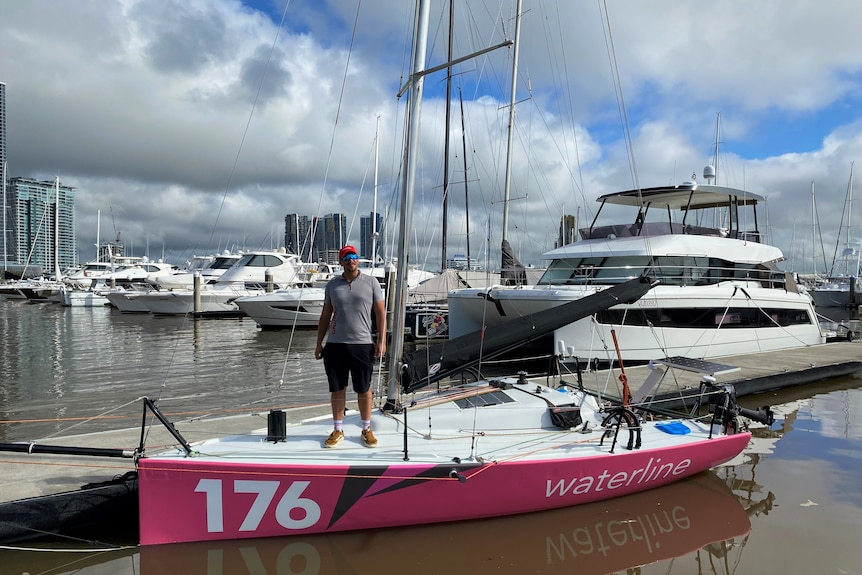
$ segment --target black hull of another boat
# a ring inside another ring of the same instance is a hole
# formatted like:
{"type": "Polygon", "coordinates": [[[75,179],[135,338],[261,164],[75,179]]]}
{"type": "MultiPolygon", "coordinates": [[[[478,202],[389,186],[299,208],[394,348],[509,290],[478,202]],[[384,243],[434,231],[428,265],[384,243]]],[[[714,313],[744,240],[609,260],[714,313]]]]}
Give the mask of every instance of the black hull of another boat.
{"type": "Polygon", "coordinates": [[[28,540],[62,537],[75,537],[117,543],[138,541],[137,473],[130,472],[112,480],[96,484],[86,485],[76,491],[19,500],[0,504],[0,543],[4,544],[28,540]]]}

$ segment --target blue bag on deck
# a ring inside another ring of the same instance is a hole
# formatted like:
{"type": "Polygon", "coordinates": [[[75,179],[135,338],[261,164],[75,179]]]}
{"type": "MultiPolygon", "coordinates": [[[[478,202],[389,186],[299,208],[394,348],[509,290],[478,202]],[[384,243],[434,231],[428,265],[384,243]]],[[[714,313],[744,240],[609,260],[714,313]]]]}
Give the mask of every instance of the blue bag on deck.
{"type": "Polygon", "coordinates": [[[678,421],[673,422],[661,423],[656,424],[657,428],[666,433],[674,435],[684,435],[690,433],[690,430],[686,425],[678,421]]]}

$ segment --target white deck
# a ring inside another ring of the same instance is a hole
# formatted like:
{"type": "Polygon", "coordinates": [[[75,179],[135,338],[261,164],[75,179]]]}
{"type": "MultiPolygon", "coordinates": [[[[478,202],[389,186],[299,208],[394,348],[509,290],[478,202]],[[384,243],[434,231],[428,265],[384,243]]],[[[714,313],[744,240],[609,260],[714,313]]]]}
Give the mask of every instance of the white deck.
{"type": "MultiPolygon", "coordinates": [[[[612,436],[600,443],[603,432],[600,425],[605,413],[596,413],[592,407],[595,403],[592,397],[538,387],[534,383],[516,384],[509,390],[490,389],[483,382],[467,393],[457,392],[462,399],[478,401],[496,393],[515,398],[513,402],[475,407],[460,407],[450,400],[456,392],[426,394],[407,414],[408,462],[404,456],[404,414],[388,415],[376,410],[372,417],[372,428],[378,440],[378,448],[366,448],[360,439],[361,423],[356,412],[349,413],[344,420],[345,439],[335,448],[324,448],[322,444],[332,430],[331,416],[288,425],[286,441],[267,441],[267,429],[192,444],[193,459],[198,462],[229,460],[234,463],[276,464],[289,462],[310,465],[365,465],[425,463],[500,461],[513,459],[531,461],[593,456],[611,452],[612,436]],[[572,430],[554,427],[548,412],[549,405],[569,405],[576,401],[585,401],[581,411],[588,430],[583,432],[583,424],[572,430]]],[[[709,434],[708,424],[687,422],[692,433],[685,435],[672,435],[656,429],[654,423],[643,423],[643,451],[700,441],[709,434]]],[[[183,459],[187,457],[183,450],[178,449],[165,453],[150,455],[149,459],[183,459]]],[[[630,433],[624,428],[619,435],[616,451],[623,452],[630,433]]]]}

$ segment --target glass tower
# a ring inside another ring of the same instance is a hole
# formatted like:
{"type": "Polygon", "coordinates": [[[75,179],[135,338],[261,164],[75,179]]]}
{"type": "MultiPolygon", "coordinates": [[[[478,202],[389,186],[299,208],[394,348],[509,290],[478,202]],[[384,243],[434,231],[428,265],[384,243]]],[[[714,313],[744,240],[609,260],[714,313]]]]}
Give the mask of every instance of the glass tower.
{"type": "Polygon", "coordinates": [[[75,188],[61,184],[58,180],[42,182],[26,178],[15,177],[7,180],[6,207],[13,224],[10,257],[27,268],[40,267],[45,274],[53,274],[57,266],[61,271],[77,265],[77,244],[74,211],[75,188]]]}

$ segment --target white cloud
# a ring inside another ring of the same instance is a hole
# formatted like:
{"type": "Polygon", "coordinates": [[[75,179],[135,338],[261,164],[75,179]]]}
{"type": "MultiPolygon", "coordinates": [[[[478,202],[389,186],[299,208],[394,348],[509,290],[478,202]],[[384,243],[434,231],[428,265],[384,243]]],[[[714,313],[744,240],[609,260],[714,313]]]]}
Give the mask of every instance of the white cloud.
{"type": "MultiPolygon", "coordinates": [[[[229,0],[166,2],[33,0],[6,5],[0,24],[0,81],[6,82],[9,173],[14,176],[51,178],[58,172],[64,184],[76,186],[81,252],[95,243],[96,213],[102,211],[102,237],[114,233],[105,220],[111,211],[124,240],[140,253],[148,242],[152,255],[213,249],[278,245],[286,213],[368,212],[371,207],[371,158],[377,115],[381,116],[380,211],[395,200],[403,110],[395,98],[407,60],[410,3],[398,0],[363,1],[354,32],[355,3],[292,1],[274,47],[278,20],[229,0]]],[[[851,161],[862,158],[862,120],[858,111],[862,62],[853,26],[862,20],[862,3],[836,0],[813,4],[727,0],[710,3],[607,1],[639,184],[649,186],[687,179],[711,160],[716,112],[722,112],[722,177],[770,198],[769,221],[775,241],[791,257],[801,226],[811,225],[810,186],[815,180],[825,242],[835,242],[851,161]]],[[[537,257],[552,245],[562,210],[588,217],[598,195],[634,185],[602,27],[601,3],[530,2],[523,22],[512,193],[510,237],[525,262],[542,263],[537,257]]],[[[472,252],[484,249],[490,217],[493,252],[499,243],[509,73],[505,50],[459,67],[456,81],[464,90],[472,252]]],[[[416,204],[420,250],[437,266],[444,124],[440,74],[428,78],[423,123],[422,185],[416,204]]],[[[512,30],[511,5],[495,8],[470,2],[458,16],[456,56],[499,42],[512,30]]],[[[452,183],[450,252],[464,252],[463,156],[456,89],[450,173],[452,183]]],[[[444,61],[447,9],[438,1],[432,11],[432,63],[444,61]]]]}

